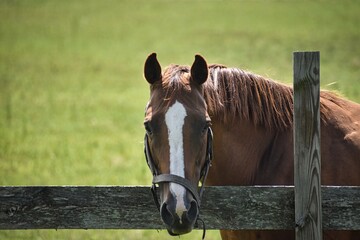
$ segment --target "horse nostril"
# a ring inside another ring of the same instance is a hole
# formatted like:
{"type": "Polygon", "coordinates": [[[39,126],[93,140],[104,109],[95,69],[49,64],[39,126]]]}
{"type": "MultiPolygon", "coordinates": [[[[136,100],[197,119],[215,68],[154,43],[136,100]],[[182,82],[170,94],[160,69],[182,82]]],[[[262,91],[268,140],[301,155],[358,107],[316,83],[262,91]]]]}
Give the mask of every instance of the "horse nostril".
{"type": "Polygon", "coordinates": [[[171,226],[174,224],[175,220],[173,216],[169,210],[168,208],[168,204],[167,203],[163,203],[161,207],[161,210],[160,211],[161,217],[163,221],[166,225],[171,226]]]}
{"type": "Polygon", "coordinates": [[[190,208],[189,208],[187,213],[187,217],[190,223],[191,222],[192,222],[196,220],[199,212],[198,206],[196,201],[194,200],[192,200],[190,204],[190,208]]]}

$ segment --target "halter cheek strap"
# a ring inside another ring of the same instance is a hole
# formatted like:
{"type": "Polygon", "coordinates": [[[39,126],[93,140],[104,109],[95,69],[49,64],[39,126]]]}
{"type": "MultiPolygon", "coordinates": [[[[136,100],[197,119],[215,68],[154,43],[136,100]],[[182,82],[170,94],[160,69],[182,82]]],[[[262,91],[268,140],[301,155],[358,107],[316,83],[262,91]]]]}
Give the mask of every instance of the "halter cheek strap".
{"type": "Polygon", "coordinates": [[[154,163],[151,154],[150,148],[149,146],[148,135],[146,132],[144,139],[144,152],[147,164],[153,175],[154,176],[158,175],[156,167],[155,168],[154,163]]]}

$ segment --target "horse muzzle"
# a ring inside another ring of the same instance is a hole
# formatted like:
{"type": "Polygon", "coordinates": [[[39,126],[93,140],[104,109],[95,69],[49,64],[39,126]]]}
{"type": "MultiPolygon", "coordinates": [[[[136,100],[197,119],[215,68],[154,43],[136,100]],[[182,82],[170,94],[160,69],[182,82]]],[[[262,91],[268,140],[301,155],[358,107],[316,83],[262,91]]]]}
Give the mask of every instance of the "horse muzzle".
{"type": "Polygon", "coordinates": [[[197,220],[199,213],[199,208],[198,204],[191,194],[187,193],[183,196],[176,196],[172,193],[169,193],[167,197],[160,207],[160,213],[162,221],[164,222],[169,233],[169,234],[174,236],[183,234],[191,232],[197,220]]]}

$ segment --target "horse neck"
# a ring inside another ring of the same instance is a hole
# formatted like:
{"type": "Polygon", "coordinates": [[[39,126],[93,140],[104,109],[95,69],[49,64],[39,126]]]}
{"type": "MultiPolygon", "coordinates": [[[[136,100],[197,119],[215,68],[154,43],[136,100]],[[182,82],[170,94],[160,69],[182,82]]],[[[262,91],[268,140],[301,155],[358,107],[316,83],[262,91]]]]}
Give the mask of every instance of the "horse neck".
{"type": "Polygon", "coordinates": [[[258,172],[259,165],[269,145],[274,138],[275,132],[267,131],[262,127],[256,127],[255,125],[245,121],[240,120],[231,124],[225,124],[219,121],[213,119],[214,145],[214,160],[210,172],[208,181],[209,185],[251,185],[255,183],[256,176],[258,172]]]}

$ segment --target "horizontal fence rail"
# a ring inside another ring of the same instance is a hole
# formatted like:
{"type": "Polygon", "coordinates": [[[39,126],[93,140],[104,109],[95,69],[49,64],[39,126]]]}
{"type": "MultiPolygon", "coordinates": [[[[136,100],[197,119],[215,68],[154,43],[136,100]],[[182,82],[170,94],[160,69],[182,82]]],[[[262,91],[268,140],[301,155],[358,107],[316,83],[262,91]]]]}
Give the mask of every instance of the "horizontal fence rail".
{"type": "MultiPolygon", "coordinates": [[[[160,229],[164,228],[152,198],[149,187],[107,186],[102,187],[96,186],[92,187],[86,186],[40,186],[20,187],[0,187],[0,229],[160,229]]],[[[206,187],[201,209],[201,216],[205,222],[208,229],[291,229],[295,229],[294,214],[294,188],[281,186],[260,186],[250,187],[228,186],[221,186],[217,187],[206,187]]],[[[344,187],[324,186],[322,188],[323,229],[344,230],[360,230],[360,187],[344,187]]]]}

